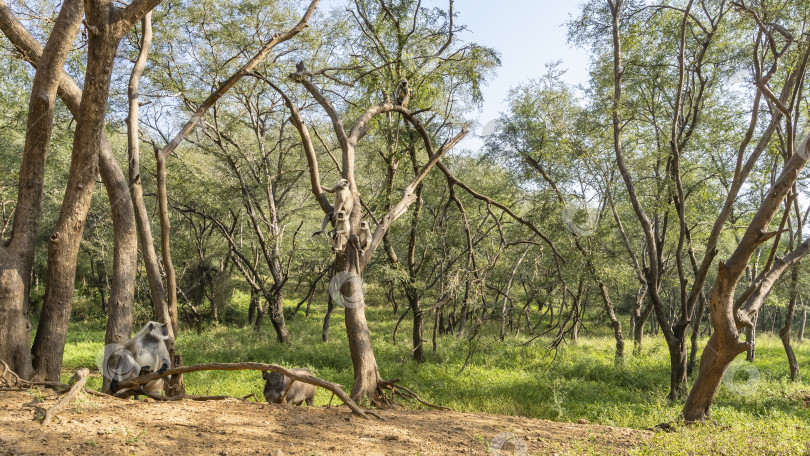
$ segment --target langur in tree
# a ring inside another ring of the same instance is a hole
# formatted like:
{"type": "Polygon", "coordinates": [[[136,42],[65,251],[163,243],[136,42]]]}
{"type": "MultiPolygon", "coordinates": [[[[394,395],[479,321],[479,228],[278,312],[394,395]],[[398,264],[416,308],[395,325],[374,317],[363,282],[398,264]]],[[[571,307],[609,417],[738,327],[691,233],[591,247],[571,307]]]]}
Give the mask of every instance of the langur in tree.
{"type": "Polygon", "coordinates": [[[367,221],[361,221],[357,236],[358,238],[358,246],[360,255],[363,255],[367,249],[371,246],[372,238],[372,234],[369,225],[367,221]]]}
{"type": "Polygon", "coordinates": [[[335,230],[328,233],[328,238],[333,248],[334,253],[340,252],[344,250],[347,244],[349,235],[351,231],[351,226],[348,217],[344,211],[338,211],[336,217],[335,226],[335,230]]]}
{"type": "Polygon", "coordinates": [[[411,89],[407,80],[403,78],[400,81],[395,91],[394,95],[394,99],[396,104],[401,106],[407,108],[411,94],[411,89]]]}
{"type": "Polygon", "coordinates": [[[322,221],[320,230],[314,233],[313,232],[313,237],[324,233],[327,225],[334,215],[343,210],[348,219],[349,215],[350,217],[354,202],[348,180],[344,179],[340,179],[332,188],[321,187],[324,192],[335,193],[333,208],[333,211],[325,215],[322,221]]]}

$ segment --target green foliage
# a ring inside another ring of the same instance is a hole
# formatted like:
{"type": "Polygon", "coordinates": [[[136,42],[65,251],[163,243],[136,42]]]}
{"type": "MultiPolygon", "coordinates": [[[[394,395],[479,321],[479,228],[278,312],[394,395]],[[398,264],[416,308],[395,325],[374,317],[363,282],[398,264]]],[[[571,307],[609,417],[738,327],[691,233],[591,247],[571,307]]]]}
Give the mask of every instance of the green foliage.
{"type": "MultiPolygon", "coordinates": [[[[673,422],[678,432],[655,434],[646,446],[635,450],[634,454],[715,454],[724,449],[727,454],[804,454],[810,429],[810,410],[803,405],[802,397],[810,394],[808,382],[791,383],[780,340],[767,334],[759,336],[757,360],[752,364],[761,375],[754,394],[740,395],[724,383],[712,410],[712,421],[702,425],[683,426],[676,423],[683,404],[667,401],[669,364],[666,346],[662,339],[646,339],[643,354],[637,358],[628,355],[623,368],[614,368],[612,339],[604,334],[581,337],[575,345],[562,346],[557,353],[544,350],[544,338],[524,347],[527,336],[510,336],[501,344],[491,330],[485,331],[463,371],[468,349],[466,339],[439,335],[437,353],[427,350],[423,365],[410,360],[407,336],[394,344],[390,338],[396,318],[389,309],[376,306],[367,309],[376,354],[383,378],[399,378],[425,400],[461,411],[516,415],[570,422],[586,419],[592,423],[646,429],[663,422],[673,422]]],[[[275,363],[290,367],[309,367],[317,376],[342,384],[347,391],[354,378],[340,308],[333,315],[330,342],[321,343],[322,311],[315,306],[309,317],[300,315],[288,322],[292,336],[292,345],[278,345],[268,325],[258,334],[249,328],[219,326],[209,328],[199,335],[183,330],[177,346],[187,365],[208,362],[236,362],[249,361],[275,363]]],[[[254,393],[261,399],[263,383],[257,371],[210,371],[185,375],[188,393],[242,396],[254,393]]],[[[84,324],[72,324],[65,355],[64,380],[78,367],[95,365],[96,355],[103,345],[103,330],[84,324]]],[[[800,360],[810,359],[810,344],[804,343],[795,347],[800,360]]],[[[326,405],[332,395],[319,389],[315,406],[326,405]]],[[[89,381],[90,387],[100,388],[100,377],[96,372],[89,381]]],[[[583,455],[597,450],[582,442],[583,455]]]]}

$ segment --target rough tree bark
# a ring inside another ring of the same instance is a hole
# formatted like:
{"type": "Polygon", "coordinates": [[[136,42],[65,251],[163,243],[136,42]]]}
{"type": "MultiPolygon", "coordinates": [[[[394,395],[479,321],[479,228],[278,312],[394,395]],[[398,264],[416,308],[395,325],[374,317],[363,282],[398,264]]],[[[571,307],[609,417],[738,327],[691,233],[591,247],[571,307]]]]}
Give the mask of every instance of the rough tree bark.
{"type": "Polygon", "coordinates": [[[88,55],[84,89],[76,124],[68,181],[59,217],[49,240],[48,251],[48,270],[49,274],[40,321],[32,350],[35,378],[55,382],[59,377],[73,295],[76,262],[85,219],[88,212],[98,170],[98,163],[111,76],[112,68],[120,40],[142,16],[156,6],[160,0],[135,0],[124,8],[115,7],[111,0],[88,1],[85,13],[88,31],[88,55]]]}
{"type": "MultiPolygon", "coordinates": [[[[110,305],[105,342],[122,344],[130,338],[132,321],[132,306],[134,294],[135,269],[137,258],[137,248],[133,226],[133,206],[128,194],[127,185],[122,172],[115,159],[105,135],[102,133],[100,149],[100,171],[111,205],[114,239],[113,281],[110,290],[110,305]]],[[[25,28],[15,19],[14,28],[9,30],[8,36],[14,45],[35,68],[39,65],[43,50],[41,46],[25,28]]],[[[82,92],[70,76],[63,72],[59,84],[58,94],[75,117],[79,113],[82,92]]]]}
{"type": "MultiPolygon", "coordinates": [[[[24,150],[20,172],[17,203],[11,237],[0,249],[0,353],[0,359],[6,362],[10,368],[26,379],[33,375],[31,352],[29,348],[31,327],[28,302],[28,292],[36,239],[41,212],[45,166],[51,135],[56,94],[65,61],[78,32],[83,12],[83,6],[81,0],[69,0],[63,4],[47,43],[41,53],[31,92],[24,150]]],[[[20,34],[20,29],[24,29],[5,2],[0,0],[0,28],[10,38],[20,34]]]]}

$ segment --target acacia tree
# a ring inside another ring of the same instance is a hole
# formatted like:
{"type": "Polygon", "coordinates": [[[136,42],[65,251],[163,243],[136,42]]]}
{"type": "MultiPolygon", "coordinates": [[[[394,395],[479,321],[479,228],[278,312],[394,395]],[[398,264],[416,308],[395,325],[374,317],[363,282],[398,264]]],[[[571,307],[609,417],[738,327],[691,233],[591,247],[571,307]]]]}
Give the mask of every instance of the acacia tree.
{"type": "MultiPolygon", "coordinates": [[[[412,90],[409,107],[429,107],[435,114],[424,125],[433,137],[445,135],[462,123],[462,114],[473,104],[481,101],[480,86],[492,68],[500,63],[494,50],[472,43],[461,43],[456,36],[466,28],[455,22],[454,2],[450,0],[447,9],[422,7],[420,1],[408,0],[397,2],[384,1],[380,2],[356,1],[347,16],[356,31],[348,35],[344,46],[348,48],[356,66],[346,72],[356,76],[351,83],[361,90],[357,97],[365,102],[379,99],[380,93],[386,98],[402,79],[407,80],[412,90]]],[[[414,320],[411,335],[413,348],[412,356],[418,363],[424,360],[424,313],[422,297],[427,290],[421,284],[436,283],[435,278],[424,280],[425,276],[432,276],[424,261],[417,258],[420,250],[428,251],[430,240],[421,228],[425,213],[427,193],[423,182],[415,188],[416,198],[401,248],[395,233],[387,233],[382,237],[387,269],[382,273],[394,278],[387,295],[396,303],[397,285],[401,289],[408,306],[397,322],[402,322],[409,312],[414,320]]],[[[379,196],[365,198],[370,210],[388,212],[396,202],[395,188],[402,181],[406,182],[419,172],[420,166],[417,156],[421,151],[421,138],[400,116],[390,114],[373,119],[374,132],[370,140],[378,144],[378,154],[382,161],[384,178],[379,196]]]]}
{"type": "MultiPolygon", "coordinates": [[[[621,324],[617,317],[610,291],[597,262],[599,256],[588,239],[595,228],[600,207],[590,208],[578,207],[575,197],[577,188],[598,190],[586,173],[581,173],[582,169],[591,166],[586,141],[577,133],[583,129],[584,110],[577,107],[573,90],[561,80],[561,74],[555,65],[551,65],[547,74],[539,80],[517,87],[509,93],[510,110],[501,116],[498,127],[489,140],[488,148],[491,155],[500,155],[519,173],[534,181],[546,182],[544,186],[558,204],[559,225],[566,225],[580,260],[575,263],[578,274],[583,262],[585,270],[597,287],[616,342],[615,362],[618,366],[624,361],[624,337],[621,324]],[[575,221],[576,216],[585,217],[575,221]]],[[[572,308],[578,308],[582,297],[582,276],[580,278],[579,292],[571,297],[575,304],[572,308]]],[[[578,310],[572,328],[572,338],[576,333],[579,316],[578,310]]]]}
{"type": "MultiPolygon", "coordinates": [[[[467,133],[466,127],[436,150],[426,129],[410,110],[387,101],[368,107],[347,131],[339,114],[329,99],[312,80],[313,73],[300,70],[290,76],[303,86],[328,115],[341,150],[342,166],[342,178],[348,180],[355,204],[349,218],[353,231],[350,235],[348,244],[344,250],[336,253],[335,270],[337,274],[344,273],[362,280],[366,266],[393,222],[404,214],[417,197],[415,189],[446,152],[453,148],[467,133]],[[358,143],[368,132],[373,117],[389,112],[397,112],[419,132],[428,157],[412,180],[404,189],[402,199],[380,218],[372,237],[371,245],[361,256],[357,244],[356,230],[362,217],[360,199],[355,177],[356,152],[358,143]]],[[[351,397],[357,401],[367,397],[373,402],[384,400],[383,391],[390,383],[382,379],[373,350],[365,312],[365,302],[360,282],[350,279],[340,284],[341,294],[349,297],[352,304],[345,309],[345,322],[354,372],[354,380],[351,397]]],[[[324,213],[332,213],[334,209],[322,189],[318,161],[309,131],[297,108],[281,89],[272,85],[282,95],[291,115],[291,120],[300,135],[307,161],[311,190],[324,213]]]]}
{"type": "MultiPolygon", "coordinates": [[[[793,200],[797,197],[796,182],[810,155],[810,133],[798,145],[795,140],[801,121],[801,107],[810,51],[810,42],[805,38],[797,39],[797,30],[806,30],[806,14],[790,27],[762,20],[771,13],[764,4],[754,7],[737,4],[742,13],[756,24],[758,32],[752,47],[753,61],[752,72],[757,90],[754,106],[763,96],[769,106],[770,120],[760,139],[760,144],[744,162],[744,146],[738,155],[733,184],[728,196],[733,201],[765,145],[769,143],[774,131],[784,132],[785,163],[751,219],[735,249],[725,262],[719,262],[717,275],[709,300],[714,330],[704,349],[697,379],[687,399],[681,415],[689,422],[709,417],[711,404],[729,364],[741,353],[749,350],[749,344],[739,339],[739,329],[753,326],[752,318],[759,310],[779,277],[796,264],[810,251],[810,239],[803,241],[780,257],[776,255],[780,240],[793,207],[793,200]],[[773,239],[771,252],[765,265],[750,285],[737,297],[738,285],[757,249],[773,239]],[[774,218],[781,209],[783,213],[778,225],[773,226],[774,218]],[[782,82],[781,90],[775,91],[772,86],[782,82]],[[782,65],[785,60],[792,64],[782,65]]],[[[761,112],[754,108],[751,124],[751,132],[761,112]]]]}
{"type": "MultiPolygon", "coordinates": [[[[600,100],[599,107],[610,112],[613,155],[634,219],[633,223],[643,239],[643,244],[634,262],[642,293],[646,290],[659,327],[666,341],[670,357],[670,399],[681,399],[686,393],[689,362],[687,347],[688,333],[698,310],[704,307],[704,285],[733,199],[710,201],[722,215],[719,219],[702,221],[699,215],[688,210],[700,188],[714,189],[720,186],[716,178],[696,179],[693,172],[708,157],[715,160],[714,144],[701,148],[715,132],[712,107],[723,94],[721,81],[734,72],[739,53],[734,51],[738,36],[729,32],[730,2],[684,2],[649,5],[633,0],[590,1],[569,33],[573,40],[590,40],[599,51],[600,74],[613,76],[594,80],[597,84],[609,80],[610,84],[603,89],[611,94],[600,100]],[[707,247],[702,260],[698,248],[705,238],[707,247]],[[713,225],[709,233],[701,227],[713,225]],[[631,77],[634,84],[625,84],[631,77]],[[678,65],[667,64],[674,59],[678,65]]],[[[634,315],[637,336],[645,314],[638,299],[634,315]]]]}

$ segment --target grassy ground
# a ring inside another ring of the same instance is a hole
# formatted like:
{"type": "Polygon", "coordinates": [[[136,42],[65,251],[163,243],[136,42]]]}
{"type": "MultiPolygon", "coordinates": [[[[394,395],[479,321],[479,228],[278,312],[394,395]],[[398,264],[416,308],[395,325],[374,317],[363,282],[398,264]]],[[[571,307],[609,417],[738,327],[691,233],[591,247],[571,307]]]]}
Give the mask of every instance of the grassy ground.
{"type": "MultiPolygon", "coordinates": [[[[428,333],[426,362],[420,365],[410,360],[410,326],[407,319],[401,326],[397,345],[390,338],[396,319],[389,308],[367,308],[377,360],[384,378],[402,378],[402,383],[418,392],[425,400],[463,411],[516,415],[562,421],[588,420],[593,423],[647,429],[658,423],[676,421],[683,403],[672,403],[665,398],[669,388],[669,360],[664,340],[647,338],[642,356],[628,355],[623,368],[614,368],[612,338],[586,334],[574,345],[565,346],[556,353],[545,351],[542,339],[524,348],[525,336],[510,337],[502,344],[493,336],[482,336],[466,368],[459,374],[469,350],[465,339],[440,337],[436,354],[431,351],[428,333]]],[[[657,434],[647,447],[638,449],[638,454],[810,454],[810,412],[801,399],[810,395],[809,382],[789,382],[787,362],[779,339],[763,334],[758,341],[758,356],[754,364],[738,360],[732,366],[712,409],[712,423],[678,428],[677,432],[657,434]]],[[[310,367],[318,376],[350,387],[353,375],[340,309],[333,314],[331,341],[321,343],[322,313],[314,312],[308,318],[300,314],[287,322],[294,341],[290,346],[279,346],[269,325],[260,335],[247,328],[221,326],[209,328],[200,335],[188,330],[182,333],[177,346],[186,363],[251,361],[275,363],[291,367],[310,367]]],[[[209,371],[186,375],[187,392],[197,394],[261,395],[263,385],[258,371],[220,372],[209,371]]],[[[66,378],[79,366],[94,366],[103,345],[103,329],[82,323],[71,325],[64,360],[66,378]]],[[[799,362],[806,376],[810,376],[810,342],[795,345],[799,362]]],[[[330,394],[319,390],[315,405],[327,404],[330,394]]],[[[592,452],[586,441],[582,443],[582,454],[592,452]]],[[[89,385],[100,388],[98,376],[89,385]]]]}

